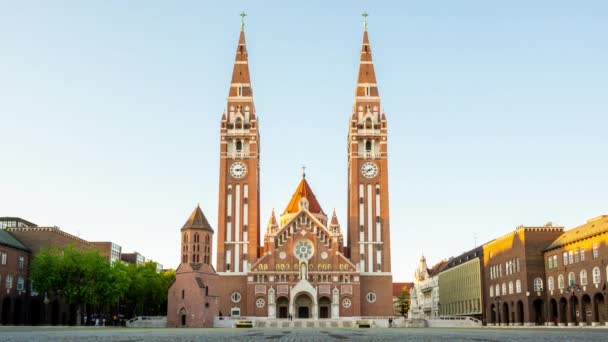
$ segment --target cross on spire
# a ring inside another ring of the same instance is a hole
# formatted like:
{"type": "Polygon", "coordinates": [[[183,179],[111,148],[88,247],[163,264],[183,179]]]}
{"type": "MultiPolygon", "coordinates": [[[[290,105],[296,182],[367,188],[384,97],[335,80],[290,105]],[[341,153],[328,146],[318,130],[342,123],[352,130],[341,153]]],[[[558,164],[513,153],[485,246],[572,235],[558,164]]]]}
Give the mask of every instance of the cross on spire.
{"type": "Polygon", "coordinates": [[[302,178],[305,178],[306,176],[305,172],[306,166],[302,166],[301,169],[302,167],[302,178]]]}
{"type": "Polygon", "coordinates": [[[245,23],[244,20],[247,15],[243,10],[239,15],[242,17],[241,22],[241,31],[245,31],[244,30],[245,23]]]}
{"type": "Polygon", "coordinates": [[[362,14],[362,16],[364,19],[364,31],[367,31],[367,18],[369,15],[365,10],[362,14]]]}

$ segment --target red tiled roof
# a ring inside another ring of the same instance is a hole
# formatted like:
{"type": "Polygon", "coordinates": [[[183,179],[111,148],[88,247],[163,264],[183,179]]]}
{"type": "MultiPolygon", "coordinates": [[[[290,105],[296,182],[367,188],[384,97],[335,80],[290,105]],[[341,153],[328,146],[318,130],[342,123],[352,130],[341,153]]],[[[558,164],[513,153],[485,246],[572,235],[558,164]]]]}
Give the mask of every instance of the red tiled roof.
{"type": "Polygon", "coordinates": [[[324,214],[322,209],[310,187],[305,178],[302,178],[291,199],[283,213],[283,215],[290,213],[295,213],[299,212],[299,204],[300,200],[304,197],[308,200],[309,204],[308,211],[315,214],[324,214]]]}
{"type": "Polygon", "coordinates": [[[201,210],[198,204],[182,228],[183,229],[203,229],[208,230],[214,232],[201,210]]]}

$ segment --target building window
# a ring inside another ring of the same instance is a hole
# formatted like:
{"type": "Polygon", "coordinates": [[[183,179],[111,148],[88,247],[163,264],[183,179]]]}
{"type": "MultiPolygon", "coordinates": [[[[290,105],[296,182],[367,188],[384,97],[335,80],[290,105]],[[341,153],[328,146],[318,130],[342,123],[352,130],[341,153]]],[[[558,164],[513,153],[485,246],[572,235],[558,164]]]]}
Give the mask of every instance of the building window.
{"type": "Polygon", "coordinates": [[[499,264],[499,277],[502,277],[502,264],[499,264]]]}
{"type": "Polygon", "coordinates": [[[574,272],[570,272],[568,277],[569,279],[569,286],[574,286],[576,285],[576,281],[574,272]]]}
{"type": "Polygon", "coordinates": [[[548,280],[548,289],[551,291],[555,290],[554,289],[554,279],[553,277],[549,277],[548,280]]]}
{"type": "Polygon", "coordinates": [[[593,283],[595,284],[599,284],[601,280],[601,275],[599,267],[595,267],[593,270],[593,283]]]}
{"type": "Polygon", "coordinates": [[[585,261],[585,252],[584,248],[581,248],[580,251],[580,259],[581,263],[583,261],[585,261]]]}
{"type": "Polygon", "coordinates": [[[372,303],[376,301],[376,294],[372,292],[369,292],[366,296],[367,301],[370,303],[372,303]]]}
{"type": "Polygon", "coordinates": [[[508,288],[509,294],[513,294],[513,283],[511,280],[508,285],[508,288]]]}
{"type": "Polygon", "coordinates": [[[496,296],[500,296],[500,287],[497,283],[495,286],[495,290],[496,296]]]}
{"type": "Polygon", "coordinates": [[[20,256],[19,259],[19,270],[23,270],[24,268],[25,260],[24,256],[20,256]]]}
{"type": "Polygon", "coordinates": [[[586,270],[581,270],[580,275],[580,281],[581,285],[587,285],[587,274],[586,270]]]}
{"type": "Polygon", "coordinates": [[[596,242],[593,246],[593,258],[596,259],[599,257],[599,244],[597,243],[596,242]]]}
{"type": "Polygon", "coordinates": [[[2,265],[6,265],[7,263],[7,253],[2,253],[2,255],[1,259],[2,265]]]}
{"type": "Polygon", "coordinates": [[[574,262],[574,250],[573,252],[572,250],[568,252],[568,262],[569,264],[573,264],[574,262]]]}
{"type": "Polygon", "coordinates": [[[181,294],[181,298],[184,299],[185,297],[185,290],[182,290],[181,294]]]}
{"type": "Polygon", "coordinates": [[[24,289],[24,278],[21,276],[18,277],[17,286],[17,290],[19,291],[23,291],[24,289]]]}
{"type": "Polygon", "coordinates": [[[516,271],[518,272],[520,271],[520,267],[519,258],[516,258],[516,271]]]}
{"type": "Polygon", "coordinates": [[[352,304],[351,300],[348,298],[344,298],[342,301],[342,306],[345,308],[350,308],[352,304]]]}
{"type": "Polygon", "coordinates": [[[553,269],[553,260],[551,256],[550,255],[547,259],[548,265],[548,269],[553,269]]]}
{"type": "Polygon", "coordinates": [[[492,297],[494,296],[494,293],[493,288],[494,287],[490,286],[489,291],[489,296],[492,297]]]}
{"type": "Polygon", "coordinates": [[[542,291],[543,287],[542,283],[542,279],[540,278],[535,278],[534,281],[534,291],[538,291],[536,292],[542,291]]]}
{"type": "Polygon", "coordinates": [[[578,247],[575,251],[574,249],[574,262],[577,263],[580,261],[579,253],[580,254],[578,247]]]}
{"type": "Polygon", "coordinates": [[[259,308],[264,308],[265,304],[265,300],[262,298],[258,298],[256,301],[256,306],[259,308]]]}
{"type": "Polygon", "coordinates": [[[557,268],[558,266],[558,260],[557,255],[553,255],[553,264],[554,268],[557,268]]]}
{"type": "Polygon", "coordinates": [[[565,285],[564,284],[564,279],[563,275],[560,274],[558,277],[558,288],[561,289],[559,290],[564,289],[565,285]]]}
{"type": "Polygon", "coordinates": [[[516,293],[521,293],[522,289],[521,288],[521,282],[518,278],[516,281],[516,293]]]}
{"type": "Polygon", "coordinates": [[[12,287],[12,276],[9,274],[6,275],[5,285],[7,289],[11,289],[12,287]]]}
{"type": "Polygon", "coordinates": [[[234,292],[231,294],[231,298],[232,302],[236,303],[240,302],[241,298],[241,294],[238,292],[234,292]]]}
{"type": "Polygon", "coordinates": [[[567,252],[563,252],[563,262],[564,266],[568,265],[568,256],[567,252]]]}
{"type": "Polygon", "coordinates": [[[506,283],[502,283],[502,294],[505,295],[507,294],[507,288],[506,283]]]}

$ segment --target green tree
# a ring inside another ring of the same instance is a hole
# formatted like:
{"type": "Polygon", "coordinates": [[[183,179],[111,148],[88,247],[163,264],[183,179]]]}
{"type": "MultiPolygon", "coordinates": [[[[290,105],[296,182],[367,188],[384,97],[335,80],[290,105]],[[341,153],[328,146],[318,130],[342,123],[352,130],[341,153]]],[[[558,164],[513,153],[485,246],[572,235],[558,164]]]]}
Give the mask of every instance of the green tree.
{"type": "Polygon", "coordinates": [[[401,317],[406,317],[408,312],[410,308],[410,291],[408,287],[404,286],[402,289],[401,293],[398,298],[400,314],[403,316],[401,317]]]}
{"type": "MultiPolygon", "coordinates": [[[[100,255],[98,251],[75,248],[72,244],[66,247],[51,247],[43,248],[32,260],[31,279],[37,291],[41,293],[49,293],[61,298],[68,304],[77,305],[82,315],[84,305],[98,305],[104,303],[107,299],[102,289],[107,288],[110,280],[110,266],[104,257],[100,255]]],[[[77,315],[77,324],[80,324],[80,315],[77,315]]]]}

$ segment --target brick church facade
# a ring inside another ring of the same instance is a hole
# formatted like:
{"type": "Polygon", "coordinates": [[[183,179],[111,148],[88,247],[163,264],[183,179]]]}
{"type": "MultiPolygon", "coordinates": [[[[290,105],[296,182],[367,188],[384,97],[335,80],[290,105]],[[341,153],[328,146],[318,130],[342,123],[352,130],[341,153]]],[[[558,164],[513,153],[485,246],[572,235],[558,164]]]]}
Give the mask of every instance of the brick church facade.
{"type": "Polygon", "coordinates": [[[273,210],[262,237],[260,219],[260,137],[250,78],[244,28],[240,33],[226,110],[221,117],[218,228],[214,231],[209,225],[201,209],[197,207],[181,230],[182,258],[176,273],[176,281],[169,290],[168,326],[212,327],[213,318],[219,316],[262,317],[281,319],[317,319],[349,317],[387,317],[393,315],[388,190],[387,121],[381,105],[366,25],[360,55],[360,63],[352,115],[348,129],[347,153],[348,163],[347,226],[342,228],[334,211],[330,216],[323,210],[304,173],[285,209],[277,218],[273,210]],[[211,265],[212,239],[217,235],[216,268],[211,265]]]}

